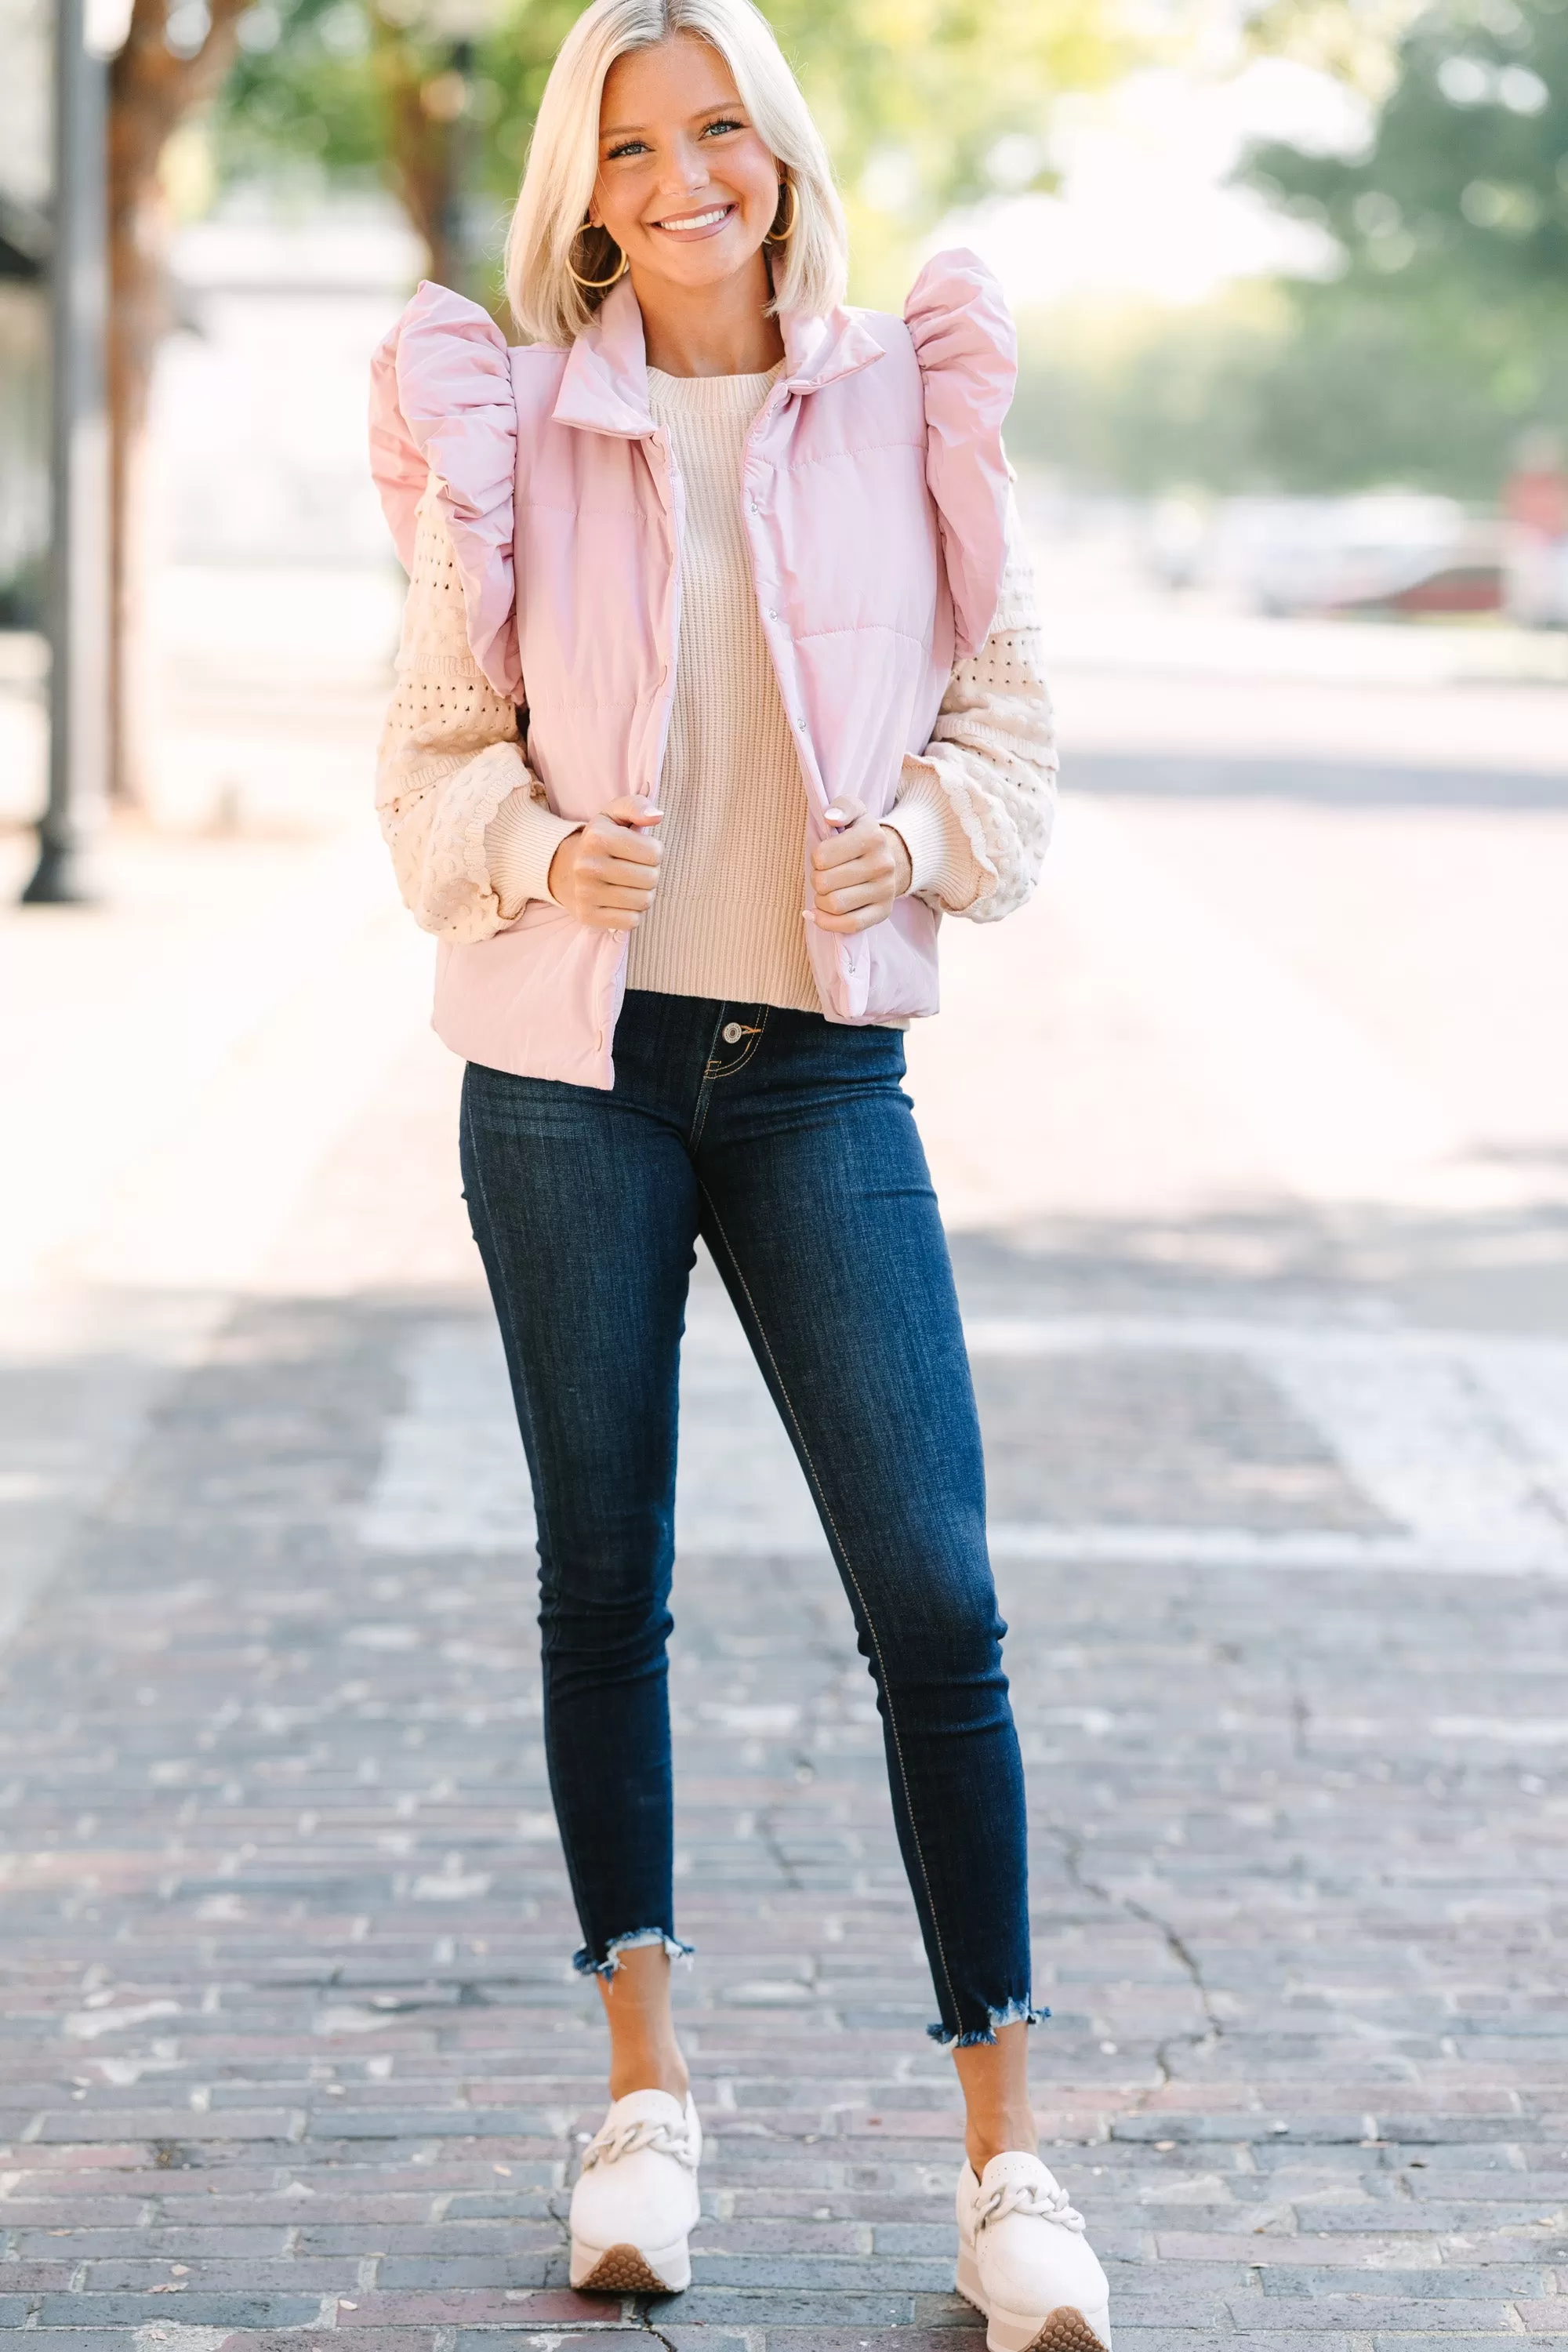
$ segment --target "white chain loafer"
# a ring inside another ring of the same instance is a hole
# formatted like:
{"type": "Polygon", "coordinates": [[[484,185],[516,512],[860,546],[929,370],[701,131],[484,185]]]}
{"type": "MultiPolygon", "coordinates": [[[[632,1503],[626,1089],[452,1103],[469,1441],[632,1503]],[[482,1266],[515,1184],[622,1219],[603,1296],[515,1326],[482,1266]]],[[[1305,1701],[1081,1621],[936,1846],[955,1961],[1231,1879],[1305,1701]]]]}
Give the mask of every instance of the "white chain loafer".
{"type": "Polygon", "coordinates": [[[960,2173],[956,2201],[960,2243],[957,2290],[987,2318],[987,2352],[1111,2352],[1107,2278],[1084,2233],[1086,2224],[1047,2168],[1037,2156],[1014,2151],[991,2159],[978,2182],[967,2161],[960,2173]]]}
{"type": "Polygon", "coordinates": [[[612,2104],[603,2125],[584,2150],[570,2208],[571,2287],[589,2292],[625,2293],[680,2292],[690,2284],[689,2235],[700,2214],[697,2173],[701,2153],[701,2131],[695,2106],[661,2090],[631,2093],[612,2104]]]}

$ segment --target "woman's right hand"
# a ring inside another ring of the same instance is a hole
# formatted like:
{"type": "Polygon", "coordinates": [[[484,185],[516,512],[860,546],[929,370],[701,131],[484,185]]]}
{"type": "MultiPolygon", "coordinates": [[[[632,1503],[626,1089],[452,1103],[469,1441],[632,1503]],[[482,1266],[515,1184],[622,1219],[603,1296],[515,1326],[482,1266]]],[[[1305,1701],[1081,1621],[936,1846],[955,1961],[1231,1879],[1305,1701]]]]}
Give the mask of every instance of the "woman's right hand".
{"type": "Polygon", "coordinates": [[[647,832],[661,821],[662,813],[637,794],[621,795],[559,845],[549,867],[548,885],[552,898],[581,924],[608,930],[633,930],[639,925],[651,904],[658,880],[660,847],[647,832]]]}

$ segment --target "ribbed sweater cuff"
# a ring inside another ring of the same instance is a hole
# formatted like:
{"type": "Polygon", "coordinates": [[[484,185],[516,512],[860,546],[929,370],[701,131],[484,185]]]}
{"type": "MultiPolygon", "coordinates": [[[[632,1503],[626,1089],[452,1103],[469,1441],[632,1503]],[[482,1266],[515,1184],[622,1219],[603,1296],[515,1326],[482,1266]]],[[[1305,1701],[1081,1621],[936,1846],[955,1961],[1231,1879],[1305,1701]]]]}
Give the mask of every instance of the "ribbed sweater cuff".
{"type": "Polygon", "coordinates": [[[905,761],[898,799],[884,822],[898,831],[909,853],[912,870],[909,894],[930,893],[952,905],[965,905],[973,896],[973,855],[967,835],[937,775],[931,767],[911,758],[905,761]]]}
{"type": "Polygon", "coordinates": [[[556,850],[566,836],[580,828],[580,822],[561,818],[521,786],[501,804],[484,835],[487,866],[504,919],[514,920],[530,899],[551,899],[547,876],[556,850]]]}

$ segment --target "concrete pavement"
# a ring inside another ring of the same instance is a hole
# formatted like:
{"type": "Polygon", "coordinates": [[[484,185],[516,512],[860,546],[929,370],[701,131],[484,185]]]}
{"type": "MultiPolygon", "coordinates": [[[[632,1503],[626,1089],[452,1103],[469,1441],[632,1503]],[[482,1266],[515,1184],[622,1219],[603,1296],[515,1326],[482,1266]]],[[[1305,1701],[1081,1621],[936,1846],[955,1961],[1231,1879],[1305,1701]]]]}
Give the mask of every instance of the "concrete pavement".
{"type": "MultiPolygon", "coordinates": [[[[687,1369],[675,1661],[682,1924],[702,1953],[679,1996],[712,2147],[693,2291],[660,2305],[570,2295],[561,2226],[576,2146],[598,2117],[595,2000],[565,1965],[574,1937],[542,1776],[525,1496],[451,1164],[454,1069],[422,1028],[426,963],[354,817],[370,720],[339,711],[334,797],[310,827],[123,844],[104,913],[0,921],[10,985],[5,1085],[29,1150],[7,1160],[3,1525],[15,1616],[0,1703],[6,1999],[0,2037],[0,2292],[6,2317],[58,2343],[188,2352],[346,2339],[366,2351],[560,2347],[605,2328],[759,2352],[970,2352],[974,2319],[950,2292],[957,2112],[891,1835],[871,1697],[836,1585],[710,1269],[700,1270],[687,1369]]],[[[1545,757],[1482,767],[1447,694],[1383,685],[1371,729],[1330,685],[1289,790],[1194,790],[1192,762],[1277,758],[1279,715],[1244,686],[1083,664],[1059,678],[1066,734],[1084,770],[1037,907],[992,934],[948,927],[947,1013],[912,1042],[912,1084],[952,1229],[987,1433],[998,1566],[1033,1800],[1037,2094],[1048,2149],[1113,2273],[1119,2352],[1309,2330],[1340,2352],[1568,2335],[1568,2064],[1561,1988],[1568,1314],[1562,1247],[1568,1120],[1554,1018],[1568,955],[1555,915],[1568,803],[1545,757]],[[1373,733],[1378,791],[1343,789],[1373,733]]],[[[1493,686],[1516,744],[1559,725],[1557,688],[1493,686]]]]}

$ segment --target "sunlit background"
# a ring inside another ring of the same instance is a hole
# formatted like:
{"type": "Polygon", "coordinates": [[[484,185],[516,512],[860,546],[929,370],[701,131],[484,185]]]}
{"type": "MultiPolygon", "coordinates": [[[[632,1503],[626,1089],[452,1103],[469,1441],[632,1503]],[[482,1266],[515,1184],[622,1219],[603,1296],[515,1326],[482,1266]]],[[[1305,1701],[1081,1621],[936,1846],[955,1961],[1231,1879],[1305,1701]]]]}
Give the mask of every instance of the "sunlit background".
{"type": "MultiPolygon", "coordinates": [[[[1043,1253],[1187,1282],[1342,1284],[1383,1312],[1567,1326],[1568,1059],[1560,1049],[1568,719],[1568,12],[1555,0],[784,0],[773,17],[832,142],[853,224],[857,299],[896,307],[925,253],[961,241],[988,257],[1017,311],[1024,363],[1008,436],[1039,574],[1064,751],[1063,818],[1039,902],[999,934],[949,926],[945,1014],[911,1041],[917,1087],[950,1223],[1043,1253]]],[[[28,1147],[8,1156],[2,1251],[16,1281],[79,1284],[96,1299],[234,1287],[422,1026],[429,948],[396,909],[371,814],[371,772],[403,590],[365,471],[366,360],[423,271],[497,306],[500,238],[568,0],[138,0],[110,71],[119,666],[111,805],[89,855],[96,908],[16,912],[44,786],[48,17],[37,0],[0,0],[0,839],[7,1099],[28,1147]]],[[[428,1150],[442,1171],[451,1070],[429,1061],[428,1150]]],[[[440,1247],[472,1277],[454,1203],[440,1247]]]]}
{"type": "MultiPolygon", "coordinates": [[[[985,1439],[991,1540],[1031,1793],[1036,2096],[1047,2152],[1111,2273],[1120,2352],[1314,2341],[1328,2352],[1568,2344],[1562,2027],[1568,1450],[1568,0],[782,0],[774,17],[830,137],[853,220],[857,299],[896,308],[925,252],[962,241],[989,256],[1017,310],[1024,366],[1008,436],[1037,572],[1064,768],[1058,824],[1037,896],[1004,924],[944,923],[941,1016],[910,1031],[910,1086],[949,1228],[985,1439]]],[[[47,21],[37,0],[0,0],[0,2038],[5,2313],[69,2351],[271,2352],[289,2342],[582,2349],[600,2310],[566,2297],[562,2186],[603,2109],[598,1999],[566,1958],[575,1940],[542,1755],[531,1503],[495,1328],[458,1192],[456,1064],[427,1029],[433,946],[398,905],[371,801],[403,588],[365,472],[366,361],[423,270],[493,301],[500,233],[564,1],[167,0],[92,0],[110,67],[117,668],[112,797],[79,864],[91,904],[22,905],[46,778],[47,21]]],[[[673,1679],[681,1924],[702,1955],[677,1990],[712,2137],[693,2295],[620,2315],[637,2349],[980,2352],[977,2315],[949,2294],[958,2113],[888,1812],[875,1713],[808,1491],[712,1265],[700,1256],[683,1348],[673,1679]]]]}
{"type": "MultiPolygon", "coordinates": [[[[1025,366],[1010,437],[1067,611],[1163,599],[1170,614],[1453,617],[1466,625],[1459,667],[1554,678],[1556,646],[1516,635],[1568,619],[1559,427],[1568,393],[1562,286],[1568,248],[1568,19],[1546,0],[1273,0],[1150,6],[1140,0],[990,0],[977,7],[789,0],[774,17],[831,136],[854,222],[858,298],[895,306],[922,253],[945,241],[972,243],[997,268],[1019,318],[1025,366]]],[[[287,641],[309,667],[323,654],[318,600],[332,612],[341,683],[381,659],[394,589],[360,446],[363,360],[415,277],[426,270],[498,305],[497,250],[545,67],[572,10],[563,0],[491,1],[137,0],[132,39],[114,67],[117,338],[113,345],[121,625],[130,642],[114,740],[117,806],[181,824],[209,824],[279,790],[239,743],[216,755],[190,707],[193,667],[261,665],[287,641]]],[[[3,807],[16,855],[39,790],[38,626],[47,519],[46,334],[38,273],[47,255],[47,12],[28,0],[0,6],[0,624],[4,624],[3,807]]]]}
{"type": "MultiPolygon", "coordinates": [[[[1568,245],[1568,19],[1546,0],[1277,0],[1150,6],[1132,0],[822,6],[792,0],[774,17],[830,134],[855,224],[857,297],[895,306],[922,253],[945,241],[972,243],[997,268],[1019,318],[1026,362],[1011,433],[1052,567],[1071,543],[1069,607],[1158,593],[1176,614],[1452,615],[1497,632],[1568,620],[1559,426],[1568,388],[1561,289],[1568,245]]],[[[245,758],[195,751],[184,701],[192,661],[263,656],[279,631],[319,656],[313,600],[324,593],[342,635],[343,675],[384,648],[391,580],[360,447],[363,360],[415,277],[426,270],[498,306],[497,249],[544,71],[572,7],[480,0],[137,0],[132,39],[114,68],[117,339],[114,342],[122,625],[133,639],[118,709],[114,789],[119,806],[186,824],[233,812],[250,789],[245,758]],[[310,575],[278,597],[280,567],[310,575]]],[[[38,791],[37,627],[47,528],[45,331],[38,273],[47,252],[47,13],[28,0],[0,7],[0,615],[5,633],[4,816],[25,825],[38,791]]],[[[1482,666],[1554,677],[1555,647],[1513,641],[1482,666]]]]}

